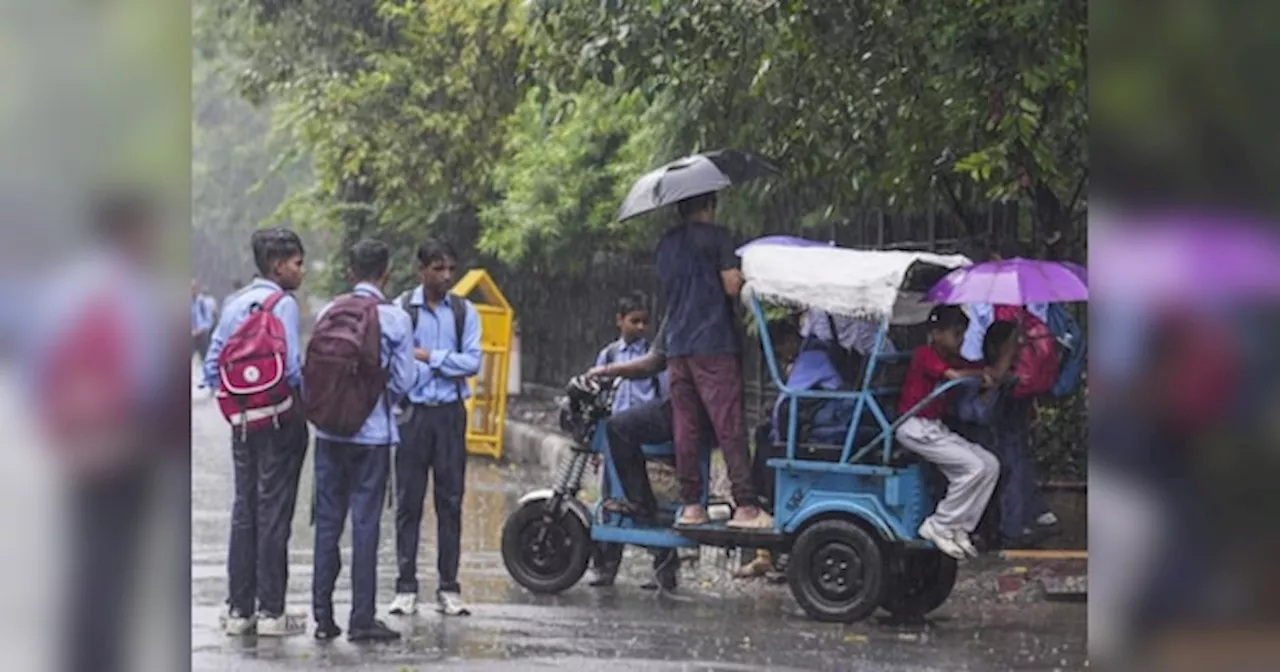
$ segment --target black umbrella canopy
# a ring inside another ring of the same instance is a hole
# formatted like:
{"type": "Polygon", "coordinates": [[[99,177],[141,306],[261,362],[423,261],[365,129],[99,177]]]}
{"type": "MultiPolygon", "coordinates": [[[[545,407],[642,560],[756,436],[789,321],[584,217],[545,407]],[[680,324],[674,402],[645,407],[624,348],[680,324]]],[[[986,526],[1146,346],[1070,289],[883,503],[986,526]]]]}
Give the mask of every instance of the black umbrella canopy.
{"type": "Polygon", "coordinates": [[[630,219],[695,196],[717,192],[734,185],[781,173],[777,167],[760,155],[746,151],[729,149],[692,155],[676,160],[641,177],[633,186],[617,213],[618,221],[630,219]]]}

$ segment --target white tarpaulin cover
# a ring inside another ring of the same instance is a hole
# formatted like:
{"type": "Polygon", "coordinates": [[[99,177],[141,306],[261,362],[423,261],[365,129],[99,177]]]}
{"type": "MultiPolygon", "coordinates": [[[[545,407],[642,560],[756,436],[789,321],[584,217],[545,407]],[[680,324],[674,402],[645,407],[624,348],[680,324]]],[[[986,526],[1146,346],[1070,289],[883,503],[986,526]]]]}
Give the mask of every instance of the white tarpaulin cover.
{"type": "Polygon", "coordinates": [[[922,302],[922,293],[901,291],[909,269],[916,264],[932,265],[948,270],[972,264],[969,259],[961,255],[944,255],[904,251],[868,251],[829,247],[803,247],[772,245],[754,245],[743,250],[742,267],[747,283],[744,299],[755,296],[764,301],[813,307],[835,314],[864,319],[880,320],[890,314],[894,324],[916,324],[926,318],[931,305],[922,302]]]}

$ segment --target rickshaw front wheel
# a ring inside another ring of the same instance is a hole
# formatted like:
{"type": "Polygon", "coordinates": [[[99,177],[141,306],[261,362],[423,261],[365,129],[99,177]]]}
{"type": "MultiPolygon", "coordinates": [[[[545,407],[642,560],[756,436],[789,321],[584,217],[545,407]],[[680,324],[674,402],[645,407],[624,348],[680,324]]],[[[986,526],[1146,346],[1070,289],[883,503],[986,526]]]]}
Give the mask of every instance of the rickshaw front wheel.
{"type": "Polygon", "coordinates": [[[564,506],[557,511],[551,511],[547,500],[537,500],[525,504],[508,518],[503,529],[501,550],[504,563],[509,573],[516,582],[534,593],[553,594],[561,592],[576,584],[585,572],[589,561],[592,545],[589,532],[577,515],[564,506]]]}
{"type": "Polygon", "coordinates": [[[883,607],[894,617],[900,619],[913,619],[922,617],[937,609],[948,599],[955,585],[958,565],[955,559],[935,549],[923,550],[912,549],[903,551],[901,557],[895,565],[890,584],[886,591],[883,607]]]}
{"type": "Polygon", "coordinates": [[[829,519],[817,522],[801,531],[792,548],[787,566],[787,579],[794,597],[807,614],[818,621],[851,623],[865,619],[880,606],[886,582],[886,569],[884,557],[877,539],[860,525],[845,519],[829,519]]]}

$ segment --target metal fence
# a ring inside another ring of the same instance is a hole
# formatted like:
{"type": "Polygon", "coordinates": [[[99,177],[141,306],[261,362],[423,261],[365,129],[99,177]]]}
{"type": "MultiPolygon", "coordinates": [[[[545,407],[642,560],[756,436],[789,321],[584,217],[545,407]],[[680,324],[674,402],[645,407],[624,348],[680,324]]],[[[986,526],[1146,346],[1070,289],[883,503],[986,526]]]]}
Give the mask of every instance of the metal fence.
{"type": "MultiPolygon", "coordinates": [[[[598,253],[586,273],[571,278],[555,274],[497,268],[494,274],[516,312],[520,336],[522,381],[557,387],[592,364],[599,350],[618,336],[613,322],[618,298],[639,289],[653,298],[657,315],[658,286],[650,253],[627,258],[598,253]]],[[[801,230],[798,226],[774,228],[773,233],[799,235],[818,240],[828,239],[846,247],[873,249],[913,249],[945,253],[960,251],[970,242],[980,241],[995,246],[1014,239],[1026,245],[1038,242],[1039,234],[1035,227],[1019,226],[1017,206],[1013,204],[997,204],[977,217],[981,231],[968,232],[959,221],[940,212],[896,216],[874,208],[855,217],[801,230]]],[[[1082,477],[1087,427],[1083,398],[1042,405],[1040,422],[1035,423],[1037,452],[1046,471],[1060,478],[1082,477]]],[[[770,410],[777,394],[765,370],[759,347],[747,346],[743,355],[746,412],[749,426],[759,422],[770,410]]],[[[1082,310],[1076,316],[1083,321],[1085,317],[1082,310]]],[[[910,341],[898,345],[909,348],[910,341]]]]}

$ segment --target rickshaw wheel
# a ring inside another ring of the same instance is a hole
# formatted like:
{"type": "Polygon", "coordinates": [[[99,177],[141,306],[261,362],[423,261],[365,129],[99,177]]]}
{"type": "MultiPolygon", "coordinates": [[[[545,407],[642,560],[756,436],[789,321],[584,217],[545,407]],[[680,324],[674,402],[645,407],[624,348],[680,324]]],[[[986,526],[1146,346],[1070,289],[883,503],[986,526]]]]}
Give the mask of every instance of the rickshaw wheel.
{"type": "Polygon", "coordinates": [[[880,604],[884,590],[886,569],[883,555],[876,539],[862,527],[847,520],[832,519],[818,522],[805,529],[796,540],[787,563],[787,577],[793,595],[804,611],[817,621],[854,623],[870,616],[880,604]]]}
{"type": "Polygon", "coordinates": [[[931,550],[907,550],[895,567],[890,585],[886,591],[883,608],[896,618],[905,619],[922,617],[937,609],[947,600],[955,585],[957,574],[957,560],[939,551],[931,550]]]}
{"type": "Polygon", "coordinates": [[[585,573],[590,558],[591,544],[589,532],[578,517],[565,508],[555,512],[549,511],[546,500],[527,503],[509,517],[504,526],[502,537],[502,557],[507,570],[516,582],[535,593],[554,594],[573,586],[585,573]]]}

